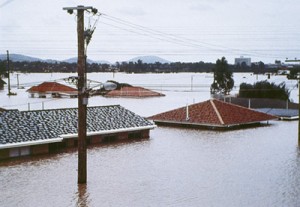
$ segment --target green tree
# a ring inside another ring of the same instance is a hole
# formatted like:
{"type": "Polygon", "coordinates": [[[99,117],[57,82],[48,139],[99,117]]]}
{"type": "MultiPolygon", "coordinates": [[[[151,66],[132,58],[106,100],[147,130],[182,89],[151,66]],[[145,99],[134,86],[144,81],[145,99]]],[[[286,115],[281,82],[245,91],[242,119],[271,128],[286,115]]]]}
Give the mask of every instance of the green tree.
{"type": "Polygon", "coordinates": [[[287,76],[288,79],[298,79],[299,78],[298,75],[300,72],[300,67],[299,66],[291,69],[290,70],[290,74],[288,75],[287,76]]]}
{"type": "Polygon", "coordinates": [[[6,84],[5,81],[2,80],[2,77],[5,77],[6,75],[7,74],[5,61],[0,61],[0,88],[3,88],[4,84],[6,84]]]}
{"type": "Polygon", "coordinates": [[[277,85],[275,83],[271,83],[266,81],[259,81],[252,85],[253,84],[242,83],[240,84],[239,97],[246,98],[267,98],[274,99],[289,100],[290,93],[286,87],[284,82],[281,83],[277,85]]]}
{"type": "Polygon", "coordinates": [[[232,72],[229,68],[227,61],[225,57],[221,57],[223,58],[216,61],[216,65],[214,69],[213,68],[214,76],[214,80],[211,86],[210,91],[211,89],[211,94],[222,94],[226,95],[229,94],[232,89],[234,85],[234,81],[232,77],[232,72]]]}

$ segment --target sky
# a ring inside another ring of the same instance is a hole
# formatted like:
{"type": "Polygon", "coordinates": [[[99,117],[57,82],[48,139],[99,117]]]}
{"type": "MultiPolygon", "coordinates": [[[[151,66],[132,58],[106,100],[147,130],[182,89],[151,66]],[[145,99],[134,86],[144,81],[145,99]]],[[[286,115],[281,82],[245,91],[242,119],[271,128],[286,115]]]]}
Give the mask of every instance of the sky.
{"type": "Polygon", "coordinates": [[[98,9],[101,14],[99,18],[89,13],[85,13],[85,28],[95,24],[96,28],[87,51],[88,58],[97,61],[108,61],[112,63],[126,61],[137,56],[145,56],[154,55],[173,62],[213,62],[224,56],[230,63],[234,63],[234,58],[242,56],[251,58],[252,62],[262,61],[266,63],[274,63],[275,60],[300,59],[300,5],[298,0],[178,0],[70,0],[0,0],[0,54],[5,54],[8,49],[11,54],[21,54],[46,59],[63,60],[77,56],[77,46],[76,13],[70,15],[61,8],[66,7],[73,7],[78,5],[91,6],[98,9]]]}

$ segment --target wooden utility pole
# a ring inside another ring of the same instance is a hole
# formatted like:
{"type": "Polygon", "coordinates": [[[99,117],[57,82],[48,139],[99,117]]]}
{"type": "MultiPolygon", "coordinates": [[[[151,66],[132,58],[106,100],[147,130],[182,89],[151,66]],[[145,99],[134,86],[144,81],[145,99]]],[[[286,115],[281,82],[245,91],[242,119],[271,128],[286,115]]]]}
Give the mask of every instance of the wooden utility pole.
{"type": "Polygon", "coordinates": [[[298,78],[298,147],[300,147],[300,78],[298,78]]]}
{"type": "MultiPolygon", "coordinates": [[[[299,74],[297,75],[298,81],[298,146],[300,149],[300,79],[299,74]]],[[[296,58],[294,59],[296,60],[285,60],[285,62],[300,62],[300,60],[296,58]]]]}
{"type": "Polygon", "coordinates": [[[21,74],[16,74],[17,78],[17,88],[20,89],[19,84],[19,75],[21,74]]]}
{"type": "Polygon", "coordinates": [[[86,105],[84,102],[86,85],[85,82],[85,65],[84,42],[84,9],[79,9],[78,6],[77,13],[77,24],[78,46],[78,183],[86,183],[87,177],[87,159],[86,138],[86,105]]]}
{"type": "Polygon", "coordinates": [[[85,48],[84,25],[84,11],[90,9],[94,9],[91,7],[78,6],[76,7],[71,7],[63,8],[63,10],[67,10],[71,15],[73,12],[73,10],[77,10],[77,26],[78,48],[78,70],[77,68],[78,76],[78,184],[85,184],[87,181],[87,159],[86,136],[86,124],[87,108],[86,83],[85,58],[85,48]]]}
{"type": "Polygon", "coordinates": [[[7,65],[8,79],[8,94],[6,94],[10,96],[11,95],[10,80],[10,63],[9,56],[9,52],[7,49],[7,65]]]}

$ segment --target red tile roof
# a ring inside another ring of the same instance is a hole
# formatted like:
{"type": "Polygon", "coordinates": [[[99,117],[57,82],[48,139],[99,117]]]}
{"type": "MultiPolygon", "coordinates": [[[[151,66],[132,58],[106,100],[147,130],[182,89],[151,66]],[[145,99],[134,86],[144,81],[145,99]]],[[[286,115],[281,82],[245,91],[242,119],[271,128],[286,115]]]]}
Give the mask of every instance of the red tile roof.
{"type": "Polygon", "coordinates": [[[77,89],[71,87],[55,82],[45,82],[37,86],[34,86],[27,90],[28,92],[33,93],[50,93],[57,92],[71,94],[75,94],[77,93],[77,89]]]}
{"type": "Polygon", "coordinates": [[[157,123],[164,123],[190,125],[200,126],[223,127],[231,127],[241,125],[245,125],[254,123],[258,123],[262,121],[272,120],[277,119],[277,117],[263,113],[252,110],[247,108],[213,99],[207,101],[180,108],[159,114],[153,116],[148,118],[153,120],[157,123]],[[186,117],[188,113],[188,118],[186,117]]]}
{"type": "Polygon", "coordinates": [[[165,95],[154,91],[149,90],[142,87],[129,86],[125,86],[118,90],[113,90],[108,92],[105,96],[112,97],[150,97],[159,96],[163,96],[165,95]]]}

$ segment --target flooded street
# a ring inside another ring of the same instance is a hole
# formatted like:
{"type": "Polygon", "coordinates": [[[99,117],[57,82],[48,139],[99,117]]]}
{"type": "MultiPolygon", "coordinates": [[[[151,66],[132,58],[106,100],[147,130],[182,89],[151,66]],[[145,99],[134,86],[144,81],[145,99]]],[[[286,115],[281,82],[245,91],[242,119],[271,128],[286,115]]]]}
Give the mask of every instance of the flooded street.
{"type": "MultiPolygon", "coordinates": [[[[95,206],[230,206],[300,206],[300,153],[298,149],[298,122],[272,121],[269,126],[229,131],[217,131],[164,127],[158,127],[150,131],[150,139],[91,147],[88,150],[88,185],[77,185],[77,150],[57,154],[0,162],[0,206],[95,206]]],[[[160,87],[166,97],[143,99],[129,99],[94,97],[90,99],[89,105],[119,104],[143,116],[148,116],[190,103],[204,101],[210,98],[207,86],[211,81],[206,74],[200,74],[194,77],[194,91],[187,92],[190,88],[191,74],[156,74],[139,76],[139,80],[153,87],[160,87]],[[186,87],[166,87],[167,84],[176,84],[180,81],[186,87]]],[[[42,99],[30,99],[23,88],[16,97],[7,98],[4,92],[0,92],[1,100],[1,107],[26,109],[28,102],[35,103],[31,107],[39,109],[42,99]]],[[[58,99],[54,101],[44,99],[46,107],[52,108],[65,107],[76,107],[77,99],[58,99]]],[[[130,76],[124,75],[118,81],[127,82],[133,85],[137,84],[134,79],[130,82],[130,76]]],[[[244,79],[253,78],[249,76],[235,80],[237,84],[244,79]]],[[[298,98],[297,91],[292,91],[292,98],[298,98]]],[[[289,83],[292,89],[293,83],[289,83]]]]}
{"type": "Polygon", "coordinates": [[[77,186],[77,151],[54,155],[1,163],[0,172],[0,181],[2,188],[0,199],[1,206],[140,206],[300,206],[300,163],[299,152],[297,148],[297,122],[279,122],[275,121],[269,126],[252,129],[246,129],[227,132],[217,132],[201,130],[161,127],[157,128],[151,132],[151,138],[146,140],[88,148],[88,182],[86,186],[77,186]]]}

